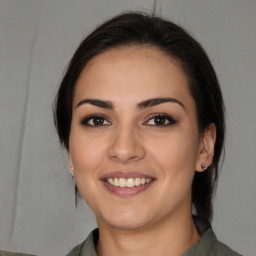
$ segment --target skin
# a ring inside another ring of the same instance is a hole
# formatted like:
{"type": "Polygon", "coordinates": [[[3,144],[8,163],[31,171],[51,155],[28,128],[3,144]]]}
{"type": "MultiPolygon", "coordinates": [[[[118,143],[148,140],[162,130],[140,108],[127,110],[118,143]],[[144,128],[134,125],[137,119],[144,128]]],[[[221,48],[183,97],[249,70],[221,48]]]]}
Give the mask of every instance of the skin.
{"type": "Polygon", "coordinates": [[[127,47],[110,50],[95,57],[89,62],[79,77],[74,94],[73,111],[69,144],[69,156],[74,168],[74,174],[77,186],[83,198],[95,213],[100,231],[100,237],[97,246],[97,255],[179,255],[185,251],[200,238],[194,225],[191,213],[191,185],[195,171],[203,171],[200,163],[211,164],[214,151],[215,135],[215,125],[210,125],[203,134],[199,134],[197,122],[195,103],[188,89],[188,80],[178,62],[156,49],[144,46],[138,47],[127,47]],[[133,196],[122,196],[114,194],[107,189],[101,179],[104,175],[115,171],[128,172],[136,172],[155,178],[147,189],[133,196]],[[139,108],[138,104],[149,99],[166,97],[174,99],[180,102],[167,102],[151,106],[139,108]],[[98,99],[113,104],[113,109],[107,109],[85,102],[76,107],[83,99],[98,99]],[[95,118],[81,124],[87,116],[101,114],[100,125],[94,125],[95,118]],[[163,125],[159,125],[154,117],[160,114],[171,117],[171,119],[162,118],[163,125]]]}

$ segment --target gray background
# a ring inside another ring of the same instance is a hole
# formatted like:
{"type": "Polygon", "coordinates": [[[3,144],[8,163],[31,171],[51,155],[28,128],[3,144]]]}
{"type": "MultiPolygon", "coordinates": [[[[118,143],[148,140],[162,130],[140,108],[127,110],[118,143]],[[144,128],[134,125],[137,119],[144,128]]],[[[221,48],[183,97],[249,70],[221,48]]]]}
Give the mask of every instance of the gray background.
{"type": "MultiPolygon", "coordinates": [[[[51,106],[65,67],[81,39],[96,25],[105,19],[125,10],[152,10],[153,0],[12,0],[0,0],[0,214],[0,248],[22,251],[47,256],[65,255],[69,249],[83,240],[91,229],[96,226],[93,215],[81,199],[76,210],[74,201],[74,184],[68,172],[67,155],[59,146],[52,119],[51,106]]],[[[157,12],[185,27],[203,44],[215,67],[222,87],[227,110],[227,130],[226,157],[220,179],[215,202],[215,212],[213,226],[218,238],[236,250],[248,256],[256,255],[256,173],[255,169],[256,147],[256,88],[255,84],[256,64],[256,0],[166,0],[157,5],[157,12]]]]}

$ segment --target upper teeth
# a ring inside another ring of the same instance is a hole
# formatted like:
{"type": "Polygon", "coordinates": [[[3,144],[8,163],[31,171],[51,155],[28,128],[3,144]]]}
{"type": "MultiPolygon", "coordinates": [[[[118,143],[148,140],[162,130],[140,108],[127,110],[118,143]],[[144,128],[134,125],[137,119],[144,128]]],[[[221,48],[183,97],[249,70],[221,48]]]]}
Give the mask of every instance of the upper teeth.
{"type": "Polygon", "coordinates": [[[152,179],[140,178],[130,178],[126,179],[124,178],[109,178],[105,180],[112,185],[119,187],[133,187],[143,185],[152,181],[152,179]]]}

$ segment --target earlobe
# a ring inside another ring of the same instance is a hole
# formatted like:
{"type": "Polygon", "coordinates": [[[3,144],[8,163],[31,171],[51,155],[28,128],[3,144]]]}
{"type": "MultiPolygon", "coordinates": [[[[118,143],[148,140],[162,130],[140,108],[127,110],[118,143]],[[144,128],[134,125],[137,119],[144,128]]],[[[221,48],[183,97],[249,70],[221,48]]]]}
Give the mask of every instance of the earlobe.
{"type": "Polygon", "coordinates": [[[196,167],[196,171],[201,172],[206,171],[208,167],[212,164],[212,160],[214,155],[214,149],[216,138],[216,127],[214,123],[211,123],[204,131],[201,136],[201,140],[198,157],[196,167]]]}
{"type": "Polygon", "coordinates": [[[73,178],[74,172],[73,174],[74,169],[71,157],[70,156],[69,154],[69,171],[73,178]]]}

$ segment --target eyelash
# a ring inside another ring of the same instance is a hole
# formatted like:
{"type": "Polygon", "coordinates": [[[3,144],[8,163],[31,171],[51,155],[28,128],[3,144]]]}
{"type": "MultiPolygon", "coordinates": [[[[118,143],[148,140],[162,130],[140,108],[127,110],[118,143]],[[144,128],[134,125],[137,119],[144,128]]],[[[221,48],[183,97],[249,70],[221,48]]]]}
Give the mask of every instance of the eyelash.
{"type": "Polygon", "coordinates": [[[88,116],[83,119],[82,118],[81,125],[82,125],[90,127],[99,127],[109,125],[111,124],[104,115],[97,114],[93,114],[93,115],[88,116]],[[89,122],[95,120],[96,122],[96,119],[103,121],[103,124],[89,124],[89,122]],[[104,123],[107,122],[107,124],[104,123]]]}
{"type": "MultiPolygon", "coordinates": [[[[154,114],[150,116],[150,117],[147,121],[143,123],[144,125],[149,126],[160,127],[158,128],[166,127],[172,125],[173,125],[178,122],[175,119],[168,115],[164,114],[154,114]],[[155,123],[157,118],[162,120],[159,121],[164,121],[164,123],[162,124],[150,124],[149,122],[153,120],[154,120],[155,123]]],[[[99,127],[111,125],[111,124],[104,115],[97,114],[93,114],[93,115],[88,116],[83,119],[82,118],[81,125],[82,125],[90,127],[99,127]],[[96,121],[97,123],[97,119],[104,123],[95,124],[91,124],[88,122],[92,122],[96,121]]]]}
{"type": "Polygon", "coordinates": [[[150,119],[144,123],[145,125],[150,126],[154,126],[158,128],[158,127],[161,128],[173,125],[178,122],[174,119],[174,118],[166,114],[155,114],[151,115],[150,119]],[[163,119],[160,121],[164,121],[164,124],[149,124],[149,122],[153,120],[155,123],[157,118],[159,119],[163,119]]]}

